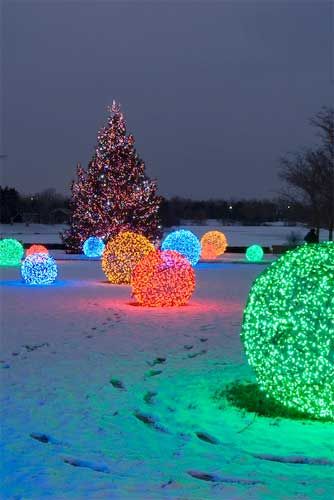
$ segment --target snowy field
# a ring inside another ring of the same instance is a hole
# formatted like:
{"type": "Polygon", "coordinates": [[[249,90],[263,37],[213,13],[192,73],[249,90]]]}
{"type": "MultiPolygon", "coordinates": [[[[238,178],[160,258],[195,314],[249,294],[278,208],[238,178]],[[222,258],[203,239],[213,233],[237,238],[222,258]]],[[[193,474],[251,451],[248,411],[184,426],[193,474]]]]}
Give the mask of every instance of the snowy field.
{"type": "MultiPolygon", "coordinates": [[[[256,243],[265,246],[287,244],[287,237],[293,232],[299,234],[302,240],[308,229],[302,226],[286,226],[278,224],[270,226],[223,226],[218,221],[210,220],[204,225],[197,225],[185,224],[180,226],[191,230],[200,238],[207,230],[218,230],[224,232],[230,246],[247,246],[256,243]]],[[[32,224],[28,226],[22,224],[6,225],[2,224],[0,227],[0,238],[9,237],[16,238],[26,243],[61,243],[59,233],[67,228],[63,225],[54,225],[32,224]]],[[[328,238],[328,231],[322,230],[319,239],[324,240],[328,238]]],[[[175,227],[166,229],[165,235],[175,229],[179,229],[179,227],[175,227]]]]}
{"type": "Polygon", "coordinates": [[[58,283],[44,287],[28,287],[20,282],[18,268],[1,268],[2,341],[1,352],[1,400],[3,448],[2,498],[15,500],[38,499],[131,499],[148,500],[171,499],[185,500],[234,499],[332,499],[334,495],[334,425],[330,423],[260,416],[235,408],[224,399],[214,398],[215,392],[236,379],[253,381],[253,377],[245,359],[239,336],[243,309],[251,282],[265,266],[227,263],[199,264],[196,268],[198,287],[189,305],[174,309],[146,309],[133,305],[129,286],[116,286],[106,283],[98,261],[60,261],[58,283]]]}

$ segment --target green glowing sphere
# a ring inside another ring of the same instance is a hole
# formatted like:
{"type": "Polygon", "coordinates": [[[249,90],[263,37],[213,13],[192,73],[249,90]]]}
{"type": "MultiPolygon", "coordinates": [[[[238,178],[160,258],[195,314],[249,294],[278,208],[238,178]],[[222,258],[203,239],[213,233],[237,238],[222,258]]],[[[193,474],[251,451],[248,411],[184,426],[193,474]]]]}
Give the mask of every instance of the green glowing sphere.
{"type": "Polygon", "coordinates": [[[262,260],[264,253],[264,252],[261,246],[256,244],[249,246],[246,251],[246,259],[251,262],[258,262],[262,260]]]}
{"type": "Polygon", "coordinates": [[[243,318],[242,337],[249,363],[254,369],[260,388],[270,396],[286,406],[309,414],[315,417],[326,417],[334,420],[334,241],[320,244],[305,244],[292,251],[287,252],[265,270],[255,281],[250,291],[243,318]]]}
{"type": "Polygon", "coordinates": [[[9,239],[4,239],[0,240],[0,266],[16,266],[20,265],[22,258],[24,254],[24,249],[21,243],[17,240],[8,238],[9,239]]]}

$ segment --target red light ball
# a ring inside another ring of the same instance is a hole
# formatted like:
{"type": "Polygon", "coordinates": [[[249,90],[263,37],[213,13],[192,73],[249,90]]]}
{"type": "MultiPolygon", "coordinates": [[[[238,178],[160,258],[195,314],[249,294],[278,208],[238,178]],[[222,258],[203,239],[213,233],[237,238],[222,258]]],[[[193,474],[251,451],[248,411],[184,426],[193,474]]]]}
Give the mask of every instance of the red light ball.
{"type": "Polygon", "coordinates": [[[44,245],[34,244],[33,243],[26,251],[26,256],[27,256],[38,253],[47,254],[48,254],[48,250],[44,245]]]}
{"type": "Polygon", "coordinates": [[[185,305],[189,300],[195,288],[195,274],[191,265],[187,259],[177,252],[172,250],[160,251],[157,250],[149,253],[138,263],[133,272],[131,281],[133,294],[139,304],[144,306],[155,307],[164,307],[185,305]]]}

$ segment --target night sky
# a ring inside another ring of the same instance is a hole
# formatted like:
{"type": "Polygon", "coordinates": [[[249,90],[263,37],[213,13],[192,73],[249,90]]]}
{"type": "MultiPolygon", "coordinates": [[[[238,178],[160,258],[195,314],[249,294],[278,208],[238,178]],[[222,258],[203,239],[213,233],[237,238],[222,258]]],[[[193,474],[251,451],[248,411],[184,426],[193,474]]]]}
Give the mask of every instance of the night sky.
{"type": "Polygon", "coordinates": [[[3,77],[2,153],[9,155],[3,163],[2,184],[10,185],[25,193],[34,193],[51,186],[67,194],[79,160],[85,167],[93,152],[98,129],[107,121],[107,105],[114,99],[121,102],[129,131],[135,135],[138,154],[145,160],[148,174],[158,180],[160,194],[167,196],[184,196],[196,198],[275,197],[280,186],[277,171],[280,156],[285,152],[312,145],[317,138],[307,120],[324,105],[330,105],[333,98],[332,10],[330,1],[208,1],[129,2],[69,1],[5,1],[2,15],[3,77]]]}

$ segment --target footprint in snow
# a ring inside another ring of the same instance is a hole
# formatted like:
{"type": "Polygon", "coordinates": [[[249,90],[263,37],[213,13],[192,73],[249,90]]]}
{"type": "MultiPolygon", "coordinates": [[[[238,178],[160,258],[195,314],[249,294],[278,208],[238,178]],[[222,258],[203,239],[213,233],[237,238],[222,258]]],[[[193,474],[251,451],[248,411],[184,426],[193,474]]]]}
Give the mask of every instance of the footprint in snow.
{"type": "Polygon", "coordinates": [[[151,391],[147,391],[143,398],[144,402],[148,404],[153,404],[154,402],[154,397],[158,394],[155,392],[151,391]]]}
{"type": "Polygon", "coordinates": [[[49,345],[49,343],[41,343],[43,344],[29,345],[23,345],[24,348],[29,352],[31,352],[35,350],[39,349],[43,347],[48,347],[49,345]]]}
{"type": "Polygon", "coordinates": [[[207,442],[208,443],[216,445],[220,444],[220,442],[218,439],[211,435],[205,432],[195,432],[196,436],[203,441],[207,442]]]}
{"type": "Polygon", "coordinates": [[[40,442],[45,443],[55,444],[57,445],[62,444],[62,442],[57,440],[51,436],[47,434],[43,433],[35,433],[35,432],[30,434],[30,437],[40,442]]]}
{"type": "Polygon", "coordinates": [[[143,413],[139,411],[134,411],[134,415],[138,420],[142,422],[146,425],[160,432],[167,433],[168,433],[168,430],[161,425],[155,417],[149,414],[143,413]]]}
{"type": "Polygon", "coordinates": [[[106,464],[100,463],[69,457],[68,458],[64,458],[64,463],[66,463],[72,466],[77,467],[81,467],[88,468],[94,471],[99,472],[106,473],[110,473],[110,469],[109,468],[106,464]]]}
{"type": "Polygon", "coordinates": [[[213,473],[209,473],[195,470],[190,470],[186,472],[191,476],[197,479],[211,482],[224,483],[232,484],[251,485],[264,484],[263,481],[247,479],[240,478],[234,477],[225,477],[218,474],[213,473]]]}
{"type": "Polygon", "coordinates": [[[202,331],[206,331],[211,330],[215,328],[215,325],[213,324],[207,324],[205,325],[201,325],[199,329],[202,331]]]}
{"type": "Polygon", "coordinates": [[[282,463],[298,464],[305,465],[331,466],[334,466],[334,461],[326,458],[315,458],[304,456],[280,456],[268,454],[251,454],[256,458],[264,460],[282,463]]]}
{"type": "Polygon", "coordinates": [[[163,370],[149,370],[145,372],[145,377],[151,377],[159,375],[164,372],[161,371],[163,370]]]}
{"type": "Polygon", "coordinates": [[[150,366],[154,366],[158,364],[162,364],[165,363],[166,359],[165,357],[157,357],[152,361],[146,361],[146,363],[150,366]]]}
{"type": "Polygon", "coordinates": [[[122,381],[118,379],[114,378],[111,378],[110,381],[113,387],[122,390],[126,390],[126,389],[122,381]]]}
{"type": "Polygon", "coordinates": [[[196,357],[199,356],[200,356],[207,353],[207,350],[201,350],[201,351],[188,354],[187,357],[191,359],[196,357]]]}

